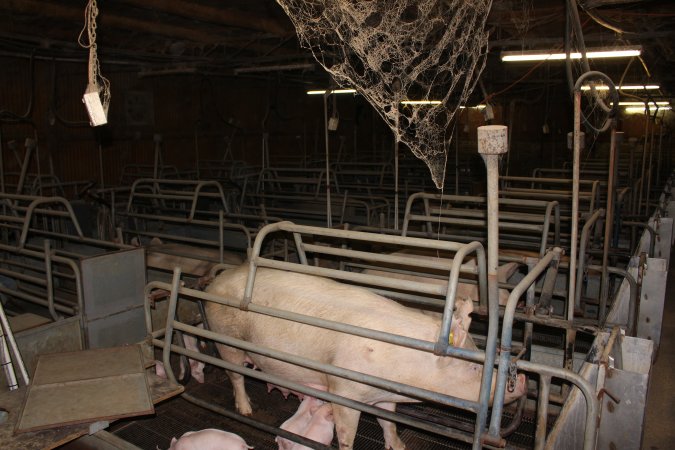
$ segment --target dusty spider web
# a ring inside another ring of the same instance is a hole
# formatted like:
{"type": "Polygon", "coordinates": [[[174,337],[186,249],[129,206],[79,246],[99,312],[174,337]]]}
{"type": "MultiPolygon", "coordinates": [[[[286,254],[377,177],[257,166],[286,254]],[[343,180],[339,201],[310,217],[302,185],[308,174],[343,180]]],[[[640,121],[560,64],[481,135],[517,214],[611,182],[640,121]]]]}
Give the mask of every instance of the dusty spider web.
{"type": "Polygon", "coordinates": [[[436,186],[441,189],[443,185],[449,139],[448,135],[449,125],[460,106],[466,102],[485,65],[488,35],[484,28],[491,4],[490,0],[277,0],[293,22],[302,45],[310,48],[315,58],[333,77],[340,85],[354,88],[372,105],[391,128],[397,141],[405,143],[415,155],[426,163],[436,186]],[[434,104],[401,104],[410,100],[438,101],[434,104]]]}

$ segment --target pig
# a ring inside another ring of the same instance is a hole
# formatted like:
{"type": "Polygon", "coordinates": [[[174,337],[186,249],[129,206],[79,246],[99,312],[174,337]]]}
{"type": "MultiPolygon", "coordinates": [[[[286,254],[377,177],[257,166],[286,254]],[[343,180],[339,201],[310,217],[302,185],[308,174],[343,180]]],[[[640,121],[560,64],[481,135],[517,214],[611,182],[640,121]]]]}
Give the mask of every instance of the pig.
{"type": "MultiPolygon", "coordinates": [[[[433,278],[418,275],[397,273],[374,269],[366,269],[363,273],[389,277],[404,280],[426,282],[441,285],[447,285],[447,279],[433,278]]],[[[463,299],[477,302],[479,298],[478,286],[476,284],[464,283],[460,281],[457,286],[456,299],[463,299]]],[[[518,268],[518,263],[511,262],[498,267],[497,275],[499,283],[506,283],[518,268]]],[[[435,256],[431,254],[418,254],[403,251],[393,253],[392,255],[409,257],[415,259],[435,259],[452,264],[452,259],[435,256]]],[[[510,292],[505,289],[499,289],[499,304],[502,306],[506,305],[510,292]]],[[[440,274],[441,272],[430,269],[420,269],[431,274],[440,274]]],[[[475,267],[476,263],[475,259],[471,259],[465,264],[475,267]]],[[[444,276],[449,272],[443,272],[444,276]]],[[[412,266],[410,269],[416,269],[412,266]]]]}
{"type": "Polygon", "coordinates": [[[205,430],[187,432],[178,439],[173,438],[170,445],[169,450],[241,450],[252,449],[253,447],[248,445],[241,437],[233,433],[227,432],[217,429],[203,429],[205,430]]]}
{"type": "MultiPolygon", "coordinates": [[[[310,396],[305,396],[295,414],[281,425],[280,428],[295,434],[304,435],[304,433],[309,426],[314,412],[321,407],[325,403],[321,400],[310,396]]],[[[275,440],[279,446],[279,450],[289,450],[294,443],[284,438],[277,436],[275,440]]]]}
{"type": "MultiPolygon", "coordinates": [[[[214,331],[258,345],[294,354],[317,361],[468,400],[476,401],[480,390],[482,366],[459,358],[440,356],[403,347],[229,307],[209,301],[205,307],[209,323],[214,331]]],[[[432,342],[437,340],[440,329],[440,319],[406,307],[363,288],[340,283],[330,279],[258,267],[251,301],[257,305],[265,306],[432,342]]],[[[248,357],[263,372],[279,376],[295,383],[321,385],[329,392],[394,412],[396,403],[418,401],[403,395],[386,391],[331,375],[223,345],[216,344],[222,359],[241,367],[248,357]]],[[[248,264],[221,273],[207,289],[208,293],[232,299],[242,299],[248,272],[248,264]]],[[[333,403],[332,410],[340,450],[352,450],[361,411],[333,403]]],[[[243,415],[252,415],[252,408],[244,386],[244,375],[228,372],[234,391],[236,410],[243,415]]],[[[403,450],[405,446],[396,433],[395,423],[377,419],[383,429],[386,449],[403,450]]],[[[467,332],[453,320],[453,345],[465,348],[467,332]]],[[[514,392],[507,392],[505,402],[513,401],[525,393],[525,376],[519,374],[514,392]]]]}
{"type": "MultiPolygon", "coordinates": [[[[200,277],[206,276],[219,259],[219,250],[212,248],[199,247],[176,243],[164,243],[158,238],[153,238],[146,250],[146,265],[150,268],[172,271],[175,266],[180,266],[182,272],[193,276],[200,277]]],[[[223,262],[229,264],[236,266],[243,262],[243,258],[239,255],[233,252],[225,251],[223,257],[223,262]]],[[[139,245],[138,240],[132,240],[132,245],[139,245]]]]}

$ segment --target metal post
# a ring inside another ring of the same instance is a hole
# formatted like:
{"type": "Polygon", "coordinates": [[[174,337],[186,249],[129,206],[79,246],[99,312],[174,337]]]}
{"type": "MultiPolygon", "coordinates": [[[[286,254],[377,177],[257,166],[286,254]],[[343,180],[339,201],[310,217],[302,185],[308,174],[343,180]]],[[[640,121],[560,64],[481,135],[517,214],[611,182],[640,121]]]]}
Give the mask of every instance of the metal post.
{"type": "MultiPolygon", "coordinates": [[[[399,229],[399,140],[395,135],[394,155],[395,177],[395,194],[394,203],[395,201],[394,210],[394,229],[397,230],[399,229]]],[[[397,127],[398,125],[398,115],[397,117],[397,127]]]]}
{"type": "Polygon", "coordinates": [[[645,113],[645,132],[643,150],[642,155],[642,159],[639,190],[637,210],[637,215],[641,214],[642,210],[642,204],[643,194],[645,182],[646,158],[647,151],[648,147],[649,127],[650,118],[648,109],[646,106],[645,113]]]}
{"type": "Polygon", "coordinates": [[[2,140],[2,133],[0,128],[0,192],[6,192],[5,189],[4,166],[4,156],[2,140]]]}
{"type": "Polygon", "coordinates": [[[649,205],[651,194],[652,171],[653,167],[654,141],[655,124],[655,120],[651,127],[650,143],[649,160],[647,172],[646,196],[645,205],[645,214],[649,216],[649,205]]]}
{"type": "Polygon", "coordinates": [[[160,178],[161,152],[162,134],[154,134],[153,139],[155,144],[154,149],[154,157],[153,174],[153,178],[156,179],[160,178]]]}
{"type": "Polygon", "coordinates": [[[659,127],[659,137],[658,154],[657,158],[656,181],[656,185],[660,190],[661,186],[661,169],[662,149],[663,127],[663,117],[659,127]]]}
{"type": "MultiPolygon", "coordinates": [[[[581,139],[581,91],[578,87],[574,92],[574,119],[573,142],[573,191],[571,223],[572,221],[570,248],[569,277],[568,295],[567,314],[566,318],[570,323],[574,320],[575,306],[576,272],[577,266],[578,217],[579,201],[579,182],[581,139]]],[[[565,368],[571,370],[572,369],[575,332],[572,328],[566,331],[566,340],[564,352],[565,358],[565,368]]]]}
{"type": "Polygon", "coordinates": [[[329,143],[328,114],[327,100],[330,94],[330,90],[326,90],[324,97],[324,118],[325,138],[325,142],[326,186],[326,219],[327,227],[332,228],[331,196],[330,182],[329,143]]]}
{"type": "Polygon", "coordinates": [[[26,151],[22,165],[20,176],[17,187],[16,192],[17,194],[21,194],[30,162],[32,154],[35,149],[36,145],[34,140],[27,138],[25,144],[26,151]]]}
{"type": "Polygon", "coordinates": [[[500,125],[487,125],[478,128],[478,151],[484,159],[487,171],[487,200],[488,212],[487,216],[488,228],[488,286],[489,324],[484,369],[482,380],[481,396],[479,400],[481,407],[477,419],[474,443],[474,450],[480,449],[480,437],[486,424],[487,414],[487,407],[489,400],[491,382],[496,352],[496,336],[498,332],[498,318],[492,314],[498,313],[498,302],[499,296],[497,271],[498,267],[499,241],[498,217],[499,207],[499,157],[508,151],[508,131],[506,126],[500,125]]]}
{"type": "Polygon", "coordinates": [[[608,170],[607,197],[603,248],[602,271],[601,287],[599,313],[598,319],[600,324],[604,323],[605,311],[608,295],[608,285],[609,281],[607,268],[608,266],[608,256],[612,241],[613,224],[614,214],[614,188],[617,165],[617,152],[623,138],[623,132],[618,132],[612,126],[610,145],[610,149],[608,170]]]}

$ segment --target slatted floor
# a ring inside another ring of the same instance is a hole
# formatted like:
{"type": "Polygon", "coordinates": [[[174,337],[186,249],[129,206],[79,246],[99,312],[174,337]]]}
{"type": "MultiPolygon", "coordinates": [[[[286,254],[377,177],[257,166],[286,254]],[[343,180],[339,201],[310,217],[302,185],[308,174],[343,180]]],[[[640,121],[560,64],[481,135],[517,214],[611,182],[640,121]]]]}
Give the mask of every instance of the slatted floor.
{"type": "MultiPolygon", "coordinates": [[[[238,434],[258,450],[277,450],[273,435],[263,432],[234,420],[217,415],[180,398],[176,398],[156,406],[156,416],[118,422],[111,427],[112,432],[127,441],[143,449],[151,450],[168,448],[172,437],[180,437],[184,432],[210,428],[222,429],[238,434]]],[[[292,396],[285,400],[277,389],[268,394],[265,384],[256,380],[247,379],[247,391],[252,401],[254,408],[253,418],[268,425],[278,426],[295,413],[298,406],[298,399],[292,396]]],[[[215,368],[206,376],[206,383],[202,385],[192,381],[185,387],[195,397],[229,408],[233,408],[233,398],[231,386],[223,370],[215,368]]],[[[409,448],[425,450],[470,449],[469,445],[426,433],[399,425],[399,435],[409,448]]],[[[383,449],[384,445],[381,428],[373,416],[362,414],[354,447],[358,450],[383,449]]],[[[472,415],[458,410],[449,410],[422,404],[399,405],[398,410],[402,412],[409,411],[411,415],[428,414],[438,417],[444,422],[456,422],[472,424],[472,415]]],[[[531,448],[533,440],[534,426],[532,418],[525,417],[518,430],[508,440],[513,447],[531,448]]]]}

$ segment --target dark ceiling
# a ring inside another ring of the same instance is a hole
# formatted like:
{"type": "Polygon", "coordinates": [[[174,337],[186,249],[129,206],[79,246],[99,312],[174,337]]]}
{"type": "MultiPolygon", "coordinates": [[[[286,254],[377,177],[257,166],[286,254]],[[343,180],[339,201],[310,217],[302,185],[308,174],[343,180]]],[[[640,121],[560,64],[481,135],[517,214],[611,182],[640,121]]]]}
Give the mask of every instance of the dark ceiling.
{"type": "MultiPolygon", "coordinates": [[[[116,0],[99,2],[98,39],[99,53],[104,72],[114,65],[131,67],[145,74],[180,73],[194,72],[225,76],[266,76],[271,73],[289,82],[326,83],[327,77],[308,51],[300,47],[290,20],[275,0],[234,0],[226,1],[204,0],[116,0]]],[[[672,95],[675,85],[675,0],[584,0],[580,5],[580,17],[587,46],[643,45],[643,56],[629,64],[627,60],[591,64],[594,69],[605,71],[614,81],[624,78],[624,83],[659,82],[664,96],[672,95]]],[[[548,62],[533,68],[533,64],[504,64],[499,59],[500,52],[507,50],[562,48],[565,25],[565,0],[494,0],[487,22],[490,33],[490,52],[483,80],[487,90],[494,93],[516,84],[524,87],[565,81],[561,62],[548,62]]],[[[40,57],[86,60],[87,51],[76,44],[83,24],[85,1],[0,0],[0,55],[33,55],[40,57]]]]}

